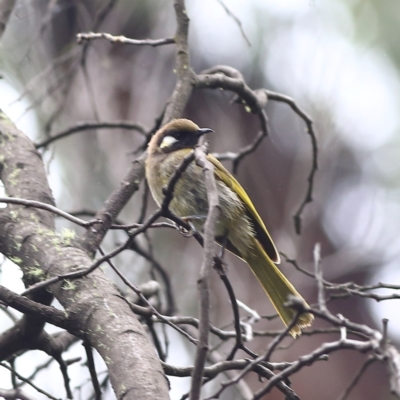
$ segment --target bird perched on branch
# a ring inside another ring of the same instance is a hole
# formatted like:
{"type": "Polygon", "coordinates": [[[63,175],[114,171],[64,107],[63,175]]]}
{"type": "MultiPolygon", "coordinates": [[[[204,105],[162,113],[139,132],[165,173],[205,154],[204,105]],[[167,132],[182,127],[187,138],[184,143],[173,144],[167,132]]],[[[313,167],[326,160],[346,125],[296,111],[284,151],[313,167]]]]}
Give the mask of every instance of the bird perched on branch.
{"type": "MultiPolygon", "coordinates": [[[[221,212],[220,217],[216,224],[216,242],[225,245],[227,249],[245,261],[249,266],[266,292],[281,318],[286,326],[290,323],[296,314],[296,310],[283,306],[289,295],[297,296],[305,302],[293,286],[275,264],[280,262],[279,254],[262,220],[246,192],[239,183],[223,165],[213,155],[207,155],[207,159],[213,164],[221,212]]],[[[155,133],[148,146],[148,156],[146,162],[146,176],[153,196],[157,204],[161,205],[164,197],[163,188],[167,186],[171,178],[184,159],[193,149],[202,135],[214,131],[207,128],[202,129],[192,121],[185,119],[176,119],[167,124],[155,133]]],[[[186,169],[175,185],[173,198],[168,208],[177,216],[189,219],[195,229],[201,231],[208,212],[207,192],[202,168],[193,162],[186,169]]],[[[301,333],[301,329],[310,326],[313,320],[313,315],[309,313],[302,313],[298,319],[296,325],[289,331],[294,338],[301,333]]]]}

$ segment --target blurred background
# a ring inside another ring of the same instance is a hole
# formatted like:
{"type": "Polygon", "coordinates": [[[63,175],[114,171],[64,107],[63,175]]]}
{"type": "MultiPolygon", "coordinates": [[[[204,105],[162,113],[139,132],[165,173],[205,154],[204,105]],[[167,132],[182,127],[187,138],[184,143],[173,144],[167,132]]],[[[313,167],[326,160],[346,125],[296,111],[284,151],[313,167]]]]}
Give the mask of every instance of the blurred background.
{"type": "MultiPolygon", "coordinates": [[[[383,282],[400,283],[400,188],[400,47],[399,43],[400,3],[387,0],[279,0],[225,1],[226,6],[241,22],[245,35],[218,0],[187,0],[187,9],[190,20],[190,46],[192,67],[197,73],[216,64],[226,64],[240,70],[251,88],[266,88],[292,97],[314,120],[319,149],[319,170],[315,179],[314,201],[304,209],[302,235],[295,234],[293,218],[305,195],[311,163],[311,143],[302,120],[285,105],[269,102],[266,109],[270,120],[271,134],[252,155],[240,164],[238,178],[256,205],[279,249],[311,272],[313,267],[313,248],[318,241],[322,247],[322,266],[325,279],[335,282],[353,281],[361,285],[383,282]]],[[[138,39],[172,37],[176,27],[172,1],[148,0],[84,0],[17,0],[0,45],[0,106],[33,141],[38,142],[79,122],[128,120],[141,123],[150,129],[161,114],[175,84],[173,45],[154,48],[112,44],[103,39],[79,46],[74,38],[78,32],[99,31],[138,39]]],[[[97,210],[127,172],[144,137],[134,131],[105,129],[76,134],[48,146],[43,152],[51,186],[58,206],[66,211],[97,210]]],[[[260,126],[256,117],[237,104],[231,104],[231,92],[195,91],[183,115],[202,126],[213,128],[217,133],[211,137],[213,152],[236,151],[253,140],[260,126]]],[[[197,315],[196,282],[201,251],[197,243],[169,230],[153,230],[151,234],[154,256],[169,273],[180,315],[197,315]]],[[[296,374],[292,379],[294,388],[302,399],[338,399],[365,359],[357,352],[343,351],[296,374]]],[[[399,343],[400,320],[397,300],[378,302],[370,299],[351,298],[329,302],[330,311],[380,330],[382,318],[389,318],[389,336],[395,344],[399,343]]],[[[241,261],[227,255],[230,279],[239,299],[263,315],[274,313],[272,307],[249,270],[241,261]]],[[[387,375],[382,365],[373,364],[350,395],[351,399],[391,399],[387,375]]],[[[212,287],[212,322],[220,328],[232,323],[231,307],[224,288],[213,272],[212,287]]],[[[273,361],[291,361],[311,351],[324,341],[337,339],[337,335],[316,335],[302,338],[275,353],[273,361]]],[[[118,265],[136,285],[148,281],[151,268],[147,261],[134,252],[126,252],[117,258],[118,265]]],[[[311,305],[316,302],[316,282],[282,261],[282,269],[311,305]]],[[[171,332],[170,364],[192,366],[194,349],[171,332]]],[[[23,289],[19,270],[10,262],[3,262],[0,283],[20,293],[23,289]]],[[[27,377],[47,355],[28,353],[17,361],[18,371],[27,377]]],[[[57,367],[37,377],[38,385],[51,391],[63,384],[57,367]]],[[[136,193],[120,217],[126,223],[134,223],[140,214],[142,196],[136,193]]],[[[189,379],[172,379],[172,399],[179,399],[189,388],[189,379]]],[[[73,386],[83,383],[87,377],[86,369],[75,363],[70,369],[73,386]]],[[[109,249],[125,239],[124,233],[114,233],[107,235],[104,248],[109,249]]],[[[254,327],[259,330],[283,328],[279,320],[263,320],[254,327]]],[[[256,338],[248,346],[260,353],[268,346],[269,338],[256,338]]],[[[262,386],[254,374],[247,380],[253,391],[262,386]]],[[[6,328],[12,321],[0,313],[0,326],[6,328]]],[[[85,399],[92,388],[86,383],[79,392],[85,399]]],[[[282,399],[282,393],[273,390],[267,399],[282,399]]],[[[233,388],[221,398],[234,399],[237,394],[233,388]]],[[[9,375],[0,369],[0,382],[9,381],[9,375]]],[[[71,354],[81,354],[80,344],[71,348],[71,354]]],[[[64,221],[59,221],[59,228],[73,227],[64,221]]],[[[156,208],[151,199],[147,213],[156,208]]],[[[324,323],[317,321],[315,327],[326,327],[324,323]]],[[[229,347],[218,349],[224,356],[229,347]]]]}

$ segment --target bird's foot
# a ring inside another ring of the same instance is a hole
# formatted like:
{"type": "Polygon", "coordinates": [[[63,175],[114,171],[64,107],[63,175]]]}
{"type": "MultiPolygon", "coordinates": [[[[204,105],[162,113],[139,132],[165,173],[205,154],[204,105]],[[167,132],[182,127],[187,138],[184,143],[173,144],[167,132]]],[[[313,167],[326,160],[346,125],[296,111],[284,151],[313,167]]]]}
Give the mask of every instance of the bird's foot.
{"type": "Polygon", "coordinates": [[[192,229],[188,230],[181,226],[177,226],[178,232],[183,236],[187,238],[193,237],[196,232],[196,231],[192,229]]]}
{"type": "Polygon", "coordinates": [[[200,233],[199,231],[193,223],[192,221],[206,220],[207,216],[208,215],[192,215],[188,216],[181,217],[181,218],[184,222],[188,223],[190,227],[190,231],[182,227],[178,227],[179,232],[185,237],[193,237],[196,233],[200,233]]]}

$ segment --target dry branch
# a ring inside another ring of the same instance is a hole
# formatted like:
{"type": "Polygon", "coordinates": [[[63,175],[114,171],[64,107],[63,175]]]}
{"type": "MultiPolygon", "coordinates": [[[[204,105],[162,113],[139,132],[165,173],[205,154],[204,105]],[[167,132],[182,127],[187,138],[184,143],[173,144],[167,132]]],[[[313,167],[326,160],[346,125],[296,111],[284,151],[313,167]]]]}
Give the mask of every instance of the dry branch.
{"type": "Polygon", "coordinates": [[[155,39],[157,40],[149,39],[141,40],[131,39],[121,35],[119,36],[114,36],[108,33],[103,32],[99,33],[90,32],[88,33],[81,33],[77,34],[77,43],[80,44],[85,41],[88,41],[98,39],[105,39],[112,43],[118,43],[131,45],[142,46],[150,46],[155,47],[168,44],[175,44],[175,38],[155,39]]]}
{"type": "Polygon", "coordinates": [[[133,123],[129,121],[117,121],[113,122],[105,121],[103,122],[82,122],[55,134],[40,142],[34,145],[38,149],[47,146],[53,142],[69,136],[76,133],[85,131],[89,130],[106,129],[122,129],[133,130],[139,132],[142,136],[147,132],[147,128],[142,125],[137,123],[133,123]]]}
{"type": "Polygon", "coordinates": [[[190,400],[196,400],[200,399],[200,395],[204,369],[208,351],[208,339],[210,319],[209,312],[210,305],[209,282],[209,276],[215,255],[215,225],[220,215],[218,191],[215,180],[214,171],[214,167],[211,162],[207,160],[206,156],[207,148],[203,146],[195,148],[195,153],[196,163],[203,168],[204,175],[207,192],[208,204],[209,209],[204,227],[204,248],[203,259],[198,280],[198,301],[200,318],[199,325],[199,341],[196,354],[194,369],[192,375],[192,381],[190,393],[190,400]]]}
{"type": "MultiPolygon", "coordinates": [[[[90,343],[107,362],[112,384],[118,397],[141,399],[168,398],[168,388],[159,362],[154,354],[152,346],[141,325],[134,316],[126,303],[117,296],[118,292],[101,271],[97,270],[87,277],[73,282],[67,281],[52,286],[51,290],[63,306],[68,314],[79,315],[74,324],[74,329],[81,332],[90,343]],[[140,362],[141,367],[131,369],[131,365],[140,362]]],[[[92,262],[88,254],[80,248],[64,241],[53,231],[53,215],[47,211],[16,205],[11,205],[0,212],[0,251],[19,265],[24,272],[27,280],[33,283],[35,275],[39,280],[46,276],[62,275],[67,272],[89,266],[92,262]]],[[[43,165],[32,143],[2,114],[0,119],[1,165],[1,179],[8,195],[51,204],[52,198],[43,165]]],[[[6,344],[1,338],[10,337],[11,329],[0,337],[0,348],[6,344]]],[[[44,333],[42,322],[38,327],[38,336],[44,333]]],[[[16,339],[14,344],[18,344],[18,335],[13,335],[16,339]]],[[[38,295],[44,293],[48,297],[45,291],[39,291],[38,295]]],[[[20,342],[21,350],[25,342],[20,342]]],[[[33,328],[29,332],[33,335],[33,328]]]]}

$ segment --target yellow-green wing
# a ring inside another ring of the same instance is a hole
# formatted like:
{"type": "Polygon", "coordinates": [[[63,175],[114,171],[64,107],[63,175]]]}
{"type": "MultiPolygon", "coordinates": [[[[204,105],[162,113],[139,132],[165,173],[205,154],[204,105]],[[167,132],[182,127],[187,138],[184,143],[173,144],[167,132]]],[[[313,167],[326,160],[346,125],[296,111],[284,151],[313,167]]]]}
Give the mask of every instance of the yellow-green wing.
{"type": "Polygon", "coordinates": [[[246,192],[240,184],[226,168],[212,155],[208,155],[207,159],[214,165],[216,177],[224,183],[239,196],[243,203],[254,228],[258,240],[271,260],[276,263],[280,263],[280,256],[262,220],[246,192]]]}

